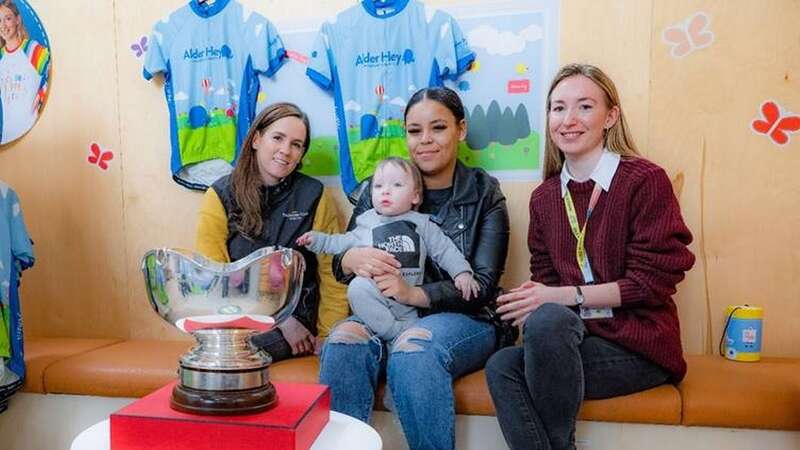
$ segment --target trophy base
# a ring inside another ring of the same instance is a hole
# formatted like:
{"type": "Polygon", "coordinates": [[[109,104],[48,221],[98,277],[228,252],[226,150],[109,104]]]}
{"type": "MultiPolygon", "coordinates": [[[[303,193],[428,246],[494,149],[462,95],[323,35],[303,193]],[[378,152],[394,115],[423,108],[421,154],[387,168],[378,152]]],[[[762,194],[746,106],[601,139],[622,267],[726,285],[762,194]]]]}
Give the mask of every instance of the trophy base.
{"type": "Polygon", "coordinates": [[[191,414],[210,415],[236,415],[257,413],[269,409],[277,404],[277,397],[275,387],[269,381],[266,385],[255,388],[231,391],[217,391],[194,389],[176,384],[173,390],[170,405],[175,410],[191,414]]]}

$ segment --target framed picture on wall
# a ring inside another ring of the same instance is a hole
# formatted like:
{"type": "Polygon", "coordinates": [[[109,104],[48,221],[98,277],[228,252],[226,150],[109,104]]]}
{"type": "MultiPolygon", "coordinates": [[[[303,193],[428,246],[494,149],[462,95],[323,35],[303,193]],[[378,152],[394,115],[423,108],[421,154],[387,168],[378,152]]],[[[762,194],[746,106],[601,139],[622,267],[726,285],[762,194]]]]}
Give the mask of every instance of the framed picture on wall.
{"type": "Polygon", "coordinates": [[[43,26],[32,7],[24,0],[0,0],[0,144],[7,144],[19,138],[29,131],[35,124],[47,98],[50,73],[50,44],[43,26]]]}

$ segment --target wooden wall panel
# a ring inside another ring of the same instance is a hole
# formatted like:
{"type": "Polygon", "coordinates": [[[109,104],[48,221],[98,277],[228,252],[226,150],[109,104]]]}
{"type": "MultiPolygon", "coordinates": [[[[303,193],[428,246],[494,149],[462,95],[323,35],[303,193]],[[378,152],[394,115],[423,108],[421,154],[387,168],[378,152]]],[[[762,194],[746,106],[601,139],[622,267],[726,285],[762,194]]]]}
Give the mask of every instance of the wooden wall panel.
{"type": "Polygon", "coordinates": [[[798,355],[799,334],[793,320],[800,316],[800,305],[796,300],[800,287],[796,227],[800,219],[799,183],[795,175],[800,162],[800,145],[796,136],[789,145],[780,148],[750,130],[749,123],[759,115],[759,106],[764,99],[776,99],[787,107],[800,111],[800,40],[796,25],[800,16],[800,3],[790,0],[765,2],[680,1],[656,3],[654,25],[650,133],[654,159],[672,170],[685,172],[684,212],[700,243],[692,247],[702,259],[681,289],[691,288],[691,297],[682,295],[682,313],[689,305],[691,313],[682,315],[684,328],[697,322],[703,317],[700,303],[705,300],[698,278],[704,271],[707,275],[708,326],[704,346],[707,351],[715,351],[722,330],[725,305],[749,303],[765,307],[764,353],[772,355],[798,355]],[[681,59],[673,59],[659,36],[663,28],[683,20],[696,11],[705,11],[711,19],[709,28],[715,35],[714,43],[681,59]]]}
{"type": "Polygon", "coordinates": [[[20,195],[27,225],[35,243],[36,265],[24,274],[21,293],[26,333],[56,336],[120,336],[127,333],[127,296],[123,294],[126,281],[124,227],[122,216],[121,171],[118,127],[117,79],[115,71],[114,25],[112,19],[112,3],[89,0],[71,2],[36,2],[35,8],[46,29],[52,46],[53,70],[50,97],[41,117],[31,132],[14,143],[0,149],[0,177],[14,187],[20,195]],[[88,164],[89,144],[94,141],[113,150],[115,157],[106,173],[88,164]]]}

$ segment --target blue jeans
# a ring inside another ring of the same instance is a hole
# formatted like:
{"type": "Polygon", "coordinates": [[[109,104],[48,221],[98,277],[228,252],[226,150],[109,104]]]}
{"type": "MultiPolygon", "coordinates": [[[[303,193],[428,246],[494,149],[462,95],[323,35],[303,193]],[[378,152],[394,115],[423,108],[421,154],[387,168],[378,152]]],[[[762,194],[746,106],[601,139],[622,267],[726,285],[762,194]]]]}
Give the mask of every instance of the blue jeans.
{"type": "Polygon", "coordinates": [[[320,382],[330,386],[332,391],[332,409],[366,422],[370,419],[380,375],[385,371],[390,392],[410,449],[453,449],[455,444],[455,413],[452,383],[455,378],[480,369],[495,349],[495,329],[492,324],[457,313],[440,313],[423,317],[388,346],[363,325],[353,326],[359,322],[352,318],[336,326],[326,342],[321,353],[320,382]]]}
{"type": "Polygon", "coordinates": [[[567,307],[554,304],[544,304],[529,316],[524,324],[523,346],[506,348],[492,356],[486,366],[487,383],[496,408],[498,421],[506,441],[511,449],[526,449],[545,450],[575,449],[575,427],[579,408],[583,399],[598,399],[630,394],[663,384],[668,381],[669,375],[664,369],[618,345],[596,336],[586,336],[586,328],[578,315],[567,307]]]}

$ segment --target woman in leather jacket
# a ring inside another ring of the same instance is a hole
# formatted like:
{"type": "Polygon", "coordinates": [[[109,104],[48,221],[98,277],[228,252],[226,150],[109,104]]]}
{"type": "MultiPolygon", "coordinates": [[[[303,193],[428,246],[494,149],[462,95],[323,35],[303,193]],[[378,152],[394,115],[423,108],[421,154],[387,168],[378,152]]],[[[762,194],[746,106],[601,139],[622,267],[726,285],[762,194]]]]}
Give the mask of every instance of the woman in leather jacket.
{"type": "MultiPolygon", "coordinates": [[[[452,381],[456,378],[481,368],[490,355],[502,344],[514,340],[514,336],[495,319],[493,310],[508,250],[509,222],[505,199],[496,180],[481,169],[467,167],[457,161],[457,146],[467,135],[464,108],[457,94],[447,87],[422,89],[411,97],[405,111],[406,133],[409,155],[422,173],[425,186],[424,198],[419,211],[428,215],[459,248],[471,265],[480,287],[479,297],[465,301],[448,275],[430,260],[426,261],[424,285],[411,287],[399,275],[400,264],[391,254],[375,248],[354,248],[334,258],[334,274],[345,283],[355,275],[372,278],[386,296],[420,309],[421,320],[390,343],[384,344],[363,324],[352,317],[335,327],[322,350],[320,381],[332,388],[332,409],[369,422],[379,377],[384,369],[388,377],[385,404],[396,411],[411,449],[453,449],[455,439],[452,381]]],[[[371,208],[370,180],[365,180],[350,198],[356,204],[348,228],[354,227],[356,216],[371,208]]]]}

